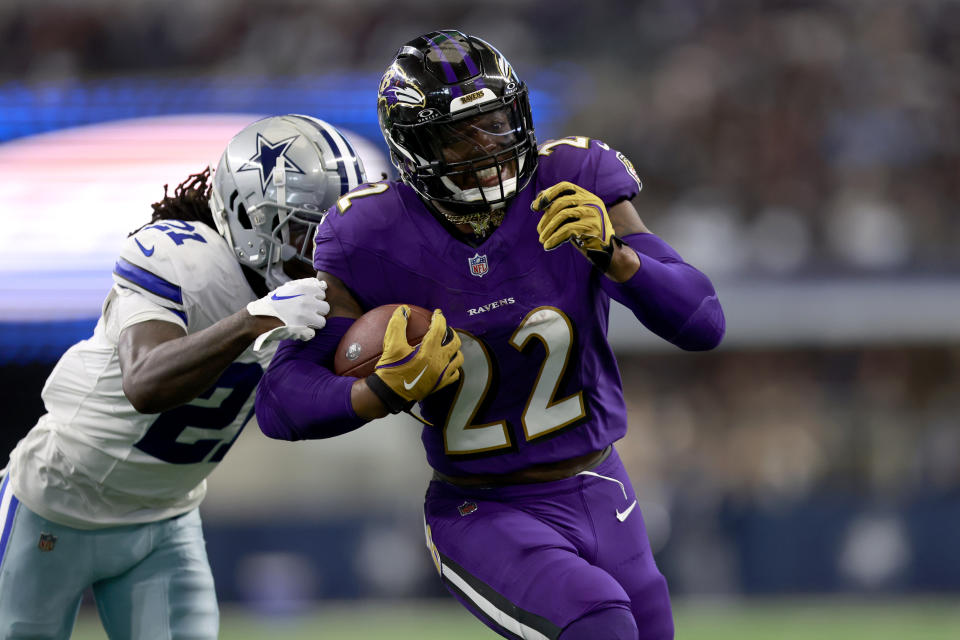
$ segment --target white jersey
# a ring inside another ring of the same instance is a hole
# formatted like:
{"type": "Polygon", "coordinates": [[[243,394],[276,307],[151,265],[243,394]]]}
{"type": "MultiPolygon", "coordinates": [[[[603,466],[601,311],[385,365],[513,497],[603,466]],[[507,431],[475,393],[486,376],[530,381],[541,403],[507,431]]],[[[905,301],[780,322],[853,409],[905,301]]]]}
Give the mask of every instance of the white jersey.
{"type": "Polygon", "coordinates": [[[276,348],[254,353],[250,348],[228,367],[214,386],[186,405],[158,414],[139,414],[123,394],[117,344],[122,329],[150,319],[173,322],[193,334],[240,310],[255,297],[226,241],[214,230],[199,222],[163,221],[149,225],[128,238],[114,269],[114,282],[92,337],[71,347],[60,359],[41,392],[47,412],[11,453],[8,470],[14,494],[34,512],[50,520],[81,529],[156,521],[178,515],[198,506],[206,493],[206,476],[214,469],[253,414],[254,390],[276,348]]]}

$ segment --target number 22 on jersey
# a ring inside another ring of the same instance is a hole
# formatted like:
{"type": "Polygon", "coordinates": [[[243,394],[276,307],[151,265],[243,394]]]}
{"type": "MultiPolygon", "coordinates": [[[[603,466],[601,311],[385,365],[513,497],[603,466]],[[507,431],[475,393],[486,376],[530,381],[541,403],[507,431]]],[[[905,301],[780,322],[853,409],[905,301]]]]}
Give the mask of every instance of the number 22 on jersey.
{"type": "MultiPolygon", "coordinates": [[[[546,350],[546,354],[527,400],[521,419],[525,439],[529,441],[561,429],[586,415],[581,391],[560,399],[555,398],[561,380],[570,360],[573,342],[573,330],[569,318],[557,308],[546,306],[534,309],[527,314],[509,340],[511,346],[521,352],[532,339],[540,340],[546,350]]],[[[497,392],[491,386],[493,362],[489,351],[480,340],[465,332],[459,331],[462,342],[461,350],[464,356],[461,375],[462,379],[444,425],[445,452],[449,455],[473,454],[511,447],[512,443],[510,430],[505,419],[479,424],[472,423],[487,394],[497,392]]]]}

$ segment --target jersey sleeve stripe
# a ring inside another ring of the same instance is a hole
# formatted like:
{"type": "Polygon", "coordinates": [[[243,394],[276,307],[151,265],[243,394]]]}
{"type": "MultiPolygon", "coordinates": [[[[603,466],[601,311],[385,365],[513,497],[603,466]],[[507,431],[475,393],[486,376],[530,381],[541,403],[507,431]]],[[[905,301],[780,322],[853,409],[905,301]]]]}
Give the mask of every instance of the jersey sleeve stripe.
{"type": "Polygon", "coordinates": [[[167,308],[170,312],[177,316],[182,320],[185,325],[189,325],[187,315],[184,311],[176,310],[178,309],[167,308]]]}
{"type": "Polygon", "coordinates": [[[9,472],[4,475],[0,489],[0,563],[2,563],[12,528],[14,517],[19,503],[12,490],[9,485],[10,476],[9,472]]]}
{"type": "Polygon", "coordinates": [[[153,303],[166,310],[172,313],[181,319],[185,325],[188,325],[188,317],[186,312],[182,306],[175,308],[171,307],[166,299],[157,296],[141,288],[133,286],[129,286],[130,283],[117,281],[116,286],[139,294],[145,297],[153,303]]]}
{"type": "Polygon", "coordinates": [[[183,305],[182,291],[180,287],[147,270],[140,267],[120,257],[115,264],[114,274],[118,277],[161,298],[165,299],[179,305],[183,305]]]}

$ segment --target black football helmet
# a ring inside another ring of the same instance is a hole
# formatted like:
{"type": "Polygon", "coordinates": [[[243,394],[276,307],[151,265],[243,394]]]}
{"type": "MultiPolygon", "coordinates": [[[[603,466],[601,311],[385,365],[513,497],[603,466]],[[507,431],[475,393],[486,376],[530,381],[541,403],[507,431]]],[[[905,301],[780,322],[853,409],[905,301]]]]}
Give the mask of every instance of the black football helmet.
{"type": "Polygon", "coordinates": [[[381,80],[378,95],[378,119],[394,164],[405,182],[446,214],[453,213],[457,222],[469,222],[473,216],[482,216],[502,207],[530,181],[537,164],[537,147],[526,85],[520,81],[509,62],[497,49],[480,39],[452,29],[422,35],[401,47],[381,80]]]}

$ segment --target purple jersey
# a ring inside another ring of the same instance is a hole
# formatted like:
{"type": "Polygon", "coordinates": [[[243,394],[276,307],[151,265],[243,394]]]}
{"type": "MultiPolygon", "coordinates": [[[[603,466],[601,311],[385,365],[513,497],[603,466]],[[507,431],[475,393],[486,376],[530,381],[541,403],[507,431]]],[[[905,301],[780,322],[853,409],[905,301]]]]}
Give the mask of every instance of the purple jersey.
{"type": "Polygon", "coordinates": [[[562,460],[603,448],[626,434],[626,414],[618,368],[606,336],[610,300],[598,281],[604,276],[569,243],[547,253],[539,243],[536,227],[540,216],[529,208],[536,193],[565,179],[595,193],[609,205],[636,195],[640,185],[628,160],[602,142],[583,137],[571,137],[541,144],[539,166],[533,180],[510,201],[503,223],[477,248],[451,235],[429,211],[412,188],[396,181],[362,186],[341,199],[339,210],[329,214],[318,230],[314,260],[316,268],[340,278],[366,310],[386,303],[405,303],[443,310],[449,325],[460,331],[464,361],[461,380],[421,402],[422,416],[436,426],[423,428],[422,438],[430,465],[449,475],[505,473],[534,464],[562,460]]]}

